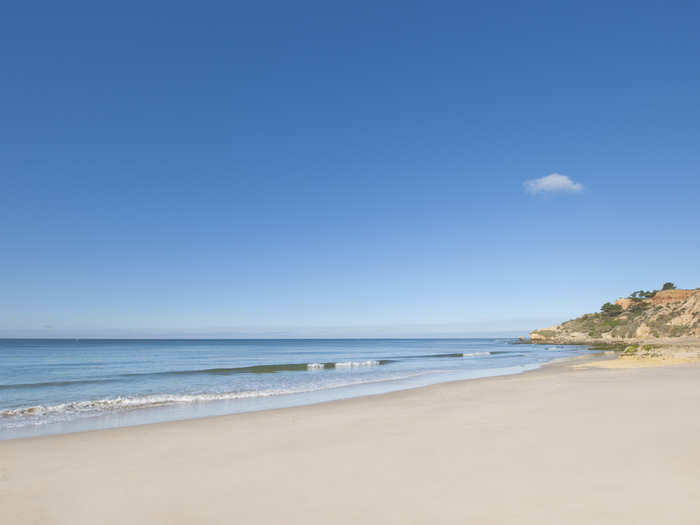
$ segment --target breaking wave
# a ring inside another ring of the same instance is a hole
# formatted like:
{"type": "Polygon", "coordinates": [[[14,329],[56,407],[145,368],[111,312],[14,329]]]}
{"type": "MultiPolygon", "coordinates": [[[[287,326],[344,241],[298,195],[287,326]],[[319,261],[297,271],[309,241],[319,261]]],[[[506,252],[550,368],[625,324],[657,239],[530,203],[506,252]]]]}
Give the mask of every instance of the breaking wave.
{"type": "Polygon", "coordinates": [[[282,372],[303,371],[329,369],[342,369],[378,366],[389,364],[404,359],[429,358],[455,358],[472,357],[501,354],[508,354],[512,356],[518,356],[523,355],[500,351],[493,351],[489,352],[454,353],[400,356],[392,359],[382,359],[376,360],[372,359],[355,361],[268,364],[237,367],[224,367],[204,369],[180,370],[175,370],[155,372],[141,372],[120,374],[111,378],[100,379],[51,381],[45,382],[9,384],[0,384],[0,390],[45,388],[105,383],[119,381],[119,378],[153,376],[216,375],[254,374],[272,374],[282,372]]]}
{"type": "Polygon", "coordinates": [[[383,359],[379,360],[356,361],[342,362],[308,363],[273,364],[257,365],[241,367],[218,368],[172,371],[138,374],[126,374],[123,376],[164,375],[222,375],[245,374],[266,374],[291,371],[305,371],[311,369],[322,369],[343,368],[365,366],[374,366],[385,365],[396,361],[392,359],[383,359]]]}
{"type": "Polygon", "coordinates": [[[334,368],[352,368],[361,367],[378,366],[386,363],[387,360],[368,360],[364,361],[358,361],[338,362],[334,363],[334,368]]]}
{"type": "Polygon", "coordinates": [[[279,395],[287,393],[294,393],[294,391],[276,390],[268,390],[266,391],[254,391],[219,393],[185,394],[159,394],[140,396],[128,396],[94,400],[78,401],[45,406],[41,405],[4,410],[0,411],[0,417],[27,416],[41,416],[50,414],[99,412],[112,410],[154,407],[180,403],[192,403],[223,400],[229,400],[279,395]]]}
{"type": "Polygon", "coordinates": [[[332,384],[321,387],[316,386],[309,388],[287,389],[252,390],[232,392],[179,394],[155,394],[139,396],[122,396],[101,399],[69,402],[52,405],[39,405],[0,410],[0,419],[11,418],[37,418],[41,416],[70,415],[98,415],[102,413],[123,410],[151,408],[180,404],[204,403],[214,401],[224,401],[307,393],[319,390],[338,388],[403,379],[424,374],[426,372],[419,372],[390,378],[365,379],[332,384]]]}

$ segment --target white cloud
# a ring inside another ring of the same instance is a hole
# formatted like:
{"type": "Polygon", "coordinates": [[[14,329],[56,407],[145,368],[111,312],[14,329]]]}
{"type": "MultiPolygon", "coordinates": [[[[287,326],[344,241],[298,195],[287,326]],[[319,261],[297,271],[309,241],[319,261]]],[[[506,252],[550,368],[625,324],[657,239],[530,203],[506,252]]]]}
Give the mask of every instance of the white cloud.
{"type": "Polygon", "coordinates": [[[535,194],[546,192],[578,192],[583,189],[583,185],[572,180],[567,176],[556,173],[555,173],[536,179],[528,180],[524,182],[525,189],[528,193],[535,194]]]}

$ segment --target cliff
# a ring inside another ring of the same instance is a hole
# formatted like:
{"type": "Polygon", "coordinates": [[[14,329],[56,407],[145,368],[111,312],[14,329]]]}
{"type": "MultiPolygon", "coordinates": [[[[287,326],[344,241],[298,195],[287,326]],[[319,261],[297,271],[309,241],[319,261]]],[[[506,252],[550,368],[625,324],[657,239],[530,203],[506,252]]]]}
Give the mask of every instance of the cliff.
{"type": "Polygon", "coordinates": [[[544,343],[622,343],[642,341],[683,338],[700,338],[700,289],[688,290],[671,289],[655,292],[635,292],[631,297],[618,299],[614,304],[606,303],[599,313],[586,314],[580,317],[549,328],[532,331],[530,335],[532,342],[544,343]]]}

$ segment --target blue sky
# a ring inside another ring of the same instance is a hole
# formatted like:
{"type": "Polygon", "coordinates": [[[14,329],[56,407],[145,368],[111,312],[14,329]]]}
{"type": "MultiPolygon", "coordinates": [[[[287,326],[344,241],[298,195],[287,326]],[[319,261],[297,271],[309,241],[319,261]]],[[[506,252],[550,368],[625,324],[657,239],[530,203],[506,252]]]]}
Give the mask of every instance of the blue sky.
{"type": "Polygon", "coordinates": [[[306,3],[273,2],[255,7],[223,3],[9,5],[0,22],[0,334],[44,336],[277,336],[457,335],[529,330],[599,308],[601,302],[670,280],[684,287],[699,287],[700,73],[699,8],[691,3],[527,3],[306,3]],[[524,183],[558,173],[573,187],[535,192],[524,183]]]}

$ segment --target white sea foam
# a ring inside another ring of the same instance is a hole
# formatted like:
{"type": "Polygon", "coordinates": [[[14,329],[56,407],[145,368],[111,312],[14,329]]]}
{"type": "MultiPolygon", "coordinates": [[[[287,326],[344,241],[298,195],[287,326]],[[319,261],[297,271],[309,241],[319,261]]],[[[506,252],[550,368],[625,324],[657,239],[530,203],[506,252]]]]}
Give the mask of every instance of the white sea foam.
{"type": "Polygon", "coordinates": [[[462,356],[465,357],[472,357],[490,355],[491,353],[489,352],[476,352],[472,353],[463,353],[462,356]]]}
{"type": "Polygon", "coordinates": [[[53,405],[40,405],[1,410],[0,417],[27,416],[40,416],[65,413],[81,413],[98,412],[122,409],[132,409],[154,407],[180,403],[190,403],[263,397],[294,393],[294,390],[265,390],[219,393],[185,394],[159,394],[140,396],[111,398],[70,402],[53,405]]]}
{"type": "Polygon", "coordinates": [[[307,369],[312,370],[322,369],[326,366],[322,363],[310,363],[307,365],[307,369]]]}
{"type": "MultiPolygon", "coordinates": [[[[11,420],[35,420],[39,422],[46,422],[44,418],[84,416],[98,415],[103,413],[124,410],[153,408],[179,404],[186,404],[203,403],[213,401],[223,401],[306,393],[320,390],[353,386],[363,384],[376,383],[410,377],[414,374],[400,376],[348,381],[335,382],[322,385],[315,385],[309,388],[256,390],[214,393],[176,394],[156,394],[140,396],[130,396],[70,402],[53,405],[39,405],[0,410],[0,419],[11,420]]],[[[354,366],[372,366],[360,364],[354,366]]],[[[355,363],[370,363],[368,361],[355,363]]]]}
{"type": "Polygon", "coordinates": [[[362,367],[377,366],[381,364],[379,360],[368,360],[364,361],[357,361],[339,362],[335,363],[335,368],[349,368],[362,367]]]}

